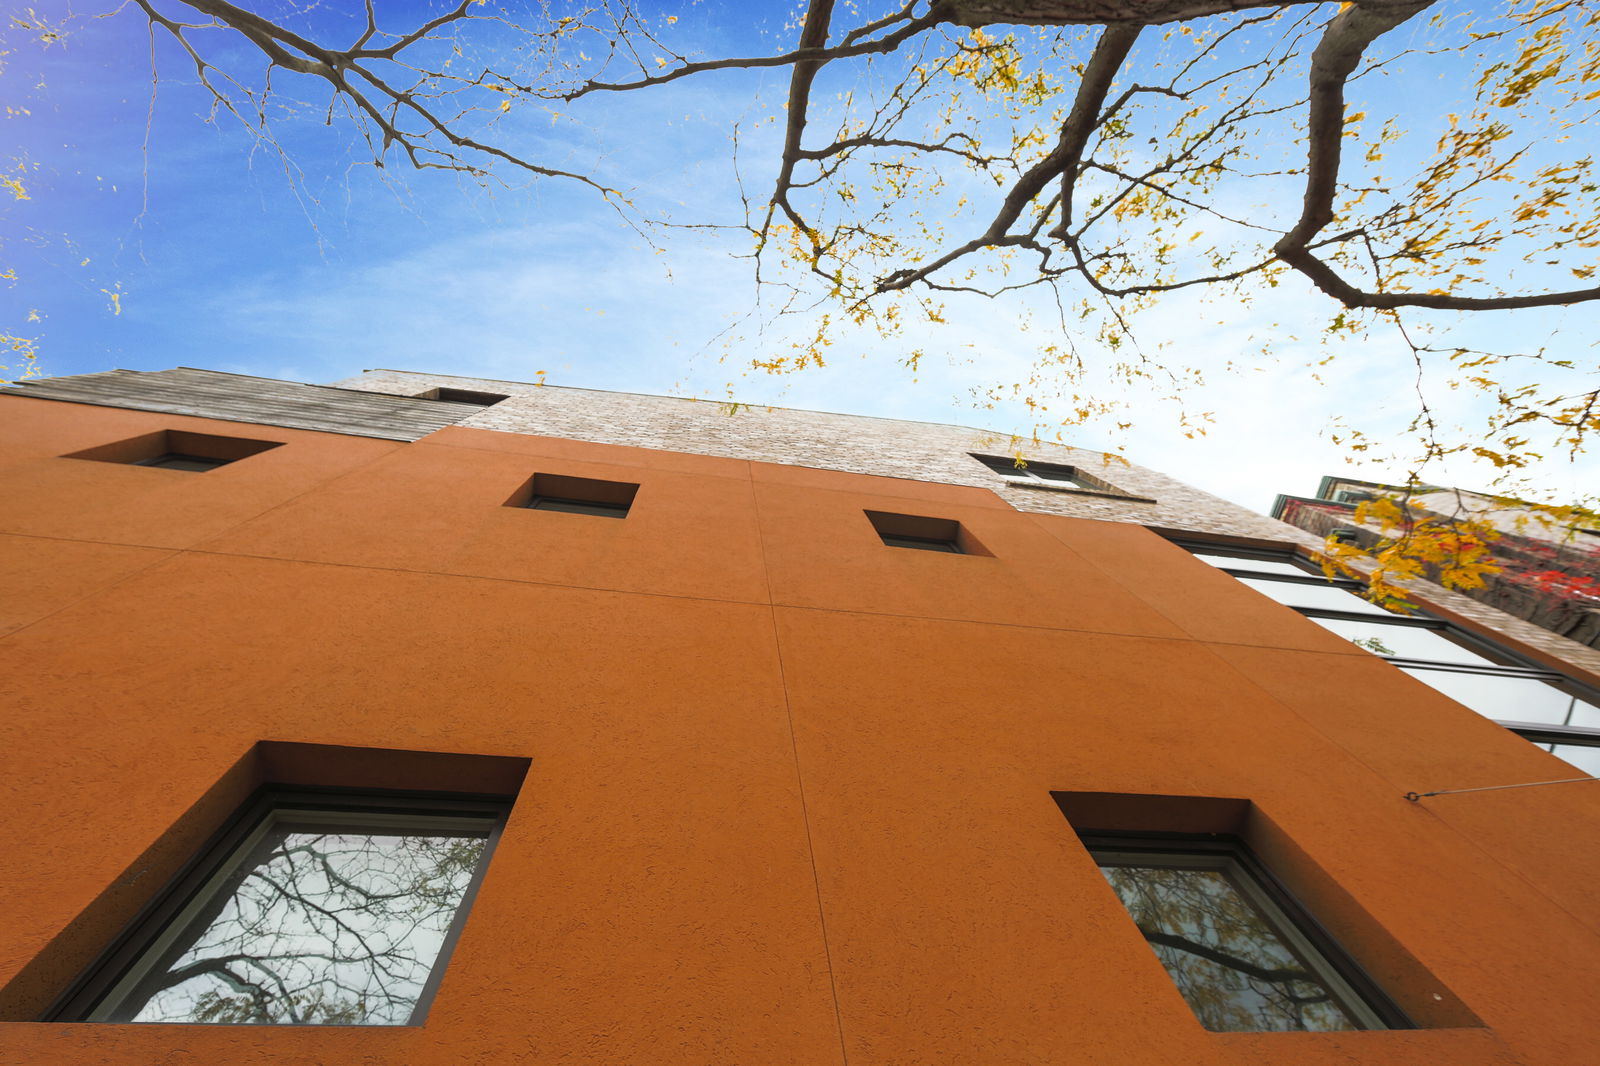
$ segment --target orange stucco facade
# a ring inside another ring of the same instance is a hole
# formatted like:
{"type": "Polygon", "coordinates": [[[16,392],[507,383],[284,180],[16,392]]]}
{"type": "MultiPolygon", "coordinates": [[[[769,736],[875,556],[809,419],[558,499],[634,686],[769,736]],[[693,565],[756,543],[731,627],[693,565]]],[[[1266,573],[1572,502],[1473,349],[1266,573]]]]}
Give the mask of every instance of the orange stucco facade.
{"type": "Polygon", "coordinates": [[[5,664],[0,1064],[487,1066],[502,1064],[1072,1064],[1076,1066],[1567,1066],[1600,1057],[1600,788],[1579,784],[1405,800],[1404,793],[1572,777],[1569,767],[1135,524],[1023,513],[984,489],[466,428],[401,442],[0,396],[0,631],[5,664]],[[424,1025],[391,1027],[267,1027],[39,1022],[34,1020],[254,785],[268,779],[334,786],[484,787],[446,753],[528,761],[526,775],[424,1025]],[[1111,830],[1224,815],[1419,1027],[1395,1031],[1221,1034],[1202,1029],[1077,839],[1062,806],[1111,830]],[[244,436],[286,445],[202,475],[60,456],[161,428],[244,436]],[[626,521],[504,506],[534,472],[638,483],[626,521]],[[956,519],[991,555],[956,555],[886,548],[863,517],[865,509],[956,519]]]}

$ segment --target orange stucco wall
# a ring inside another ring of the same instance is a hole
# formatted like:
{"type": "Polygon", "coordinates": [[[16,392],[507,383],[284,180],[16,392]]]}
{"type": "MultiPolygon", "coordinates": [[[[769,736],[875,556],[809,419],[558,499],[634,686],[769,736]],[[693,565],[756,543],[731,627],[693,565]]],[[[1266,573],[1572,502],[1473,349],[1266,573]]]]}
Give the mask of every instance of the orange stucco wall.
{"type": "Polygon", "coordinates": [[[410,445],[19,398],[0,398],[0,652],[5,660],[0,957],[0,1064],[847,1064],[1562,1066],[1595,1060],[1600,973],[1600,789],[1581,784],[1404,801],[1403,792],[1571,777],[1564,765],[1137,526],[1022,514],[983,490],[475,430],[448,429],[410,445]],[[532,764],[425,1025],[412,1028],[274,1028],[40,1023],[26,1020],[114,930],[99,928],[158,889],[154,875],[214,824],[229,775],[261,741],[528,758],[532,764]],[[1415,1031],[1219,1035],[1201,1029],[1074,836],[1055,791],[1248,799],[1252,843],[1423,1027],[1415,1031]],[[287,445],[202,475],[56,457],[167,427],[282,441],[287,445]],[[536,471],[641,484],[626,521],[501,506],[536,471]],[[992,558],[885,548],[861,515],[868,509],[959,519],[992,558]]]}

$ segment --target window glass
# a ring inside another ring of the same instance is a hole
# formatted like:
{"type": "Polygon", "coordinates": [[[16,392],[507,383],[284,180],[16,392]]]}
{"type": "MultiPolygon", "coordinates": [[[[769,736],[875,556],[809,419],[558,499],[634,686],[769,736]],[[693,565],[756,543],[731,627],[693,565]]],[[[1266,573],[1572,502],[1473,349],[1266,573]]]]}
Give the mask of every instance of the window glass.
{"type": "Polygon", "coordinates": [[[1136,865],[1102,859],[1100,868],[1201,1023],[1211,1031],[1240,1032],[1361,1029],[1318,970],[1294,947],[1239,884],[1236,866],[1136,865]]]}
{"type": "Polygon", "coordinates": [[[156,467],[197,472],[205,472],[227,464],[228,460],[174,453],[166,453],[135,464],[156,467]]]}
{"type": "Polygon", "coordinates": [[[961,554],[961,548],[953,541],[886,534],[882,534],[881,539],[886,546],[961,554]]]}
{"type": "Polygon", "coordinates": [[[1330,584],[1316,585],[1240,577],[1242,583],[1281,603],[1291,606],[1368,613],[1388,616],[1391,612],[1364,599],[1356,593],[1330,584]]]}
{"type": "Polygon", "coordinates": [[[1448,638],[1442,630],[1418,626],[1389,624],[1379,621],[1373,622],[1315,617],[1309,617],[1312,621],[1380,656],[1476,665],[1504,665],[1499,662],[1481,655],[1448,638]]]}
{"type": "Polygon", "coordinates": [[[1084,489],[1094,490],[1095,486],[1089,484],[1075,474],[1057,469],[1038,469],[1031,465],[1027,468],[1016,472],[1048,483],[1066,485],[1084,489]]]}
{"type": "Polygon", "coordinates": [[[1286,561],[1250,559],[1196,552],[1194,556],[1216,567],[1276,574],[1284,574],[1305,577],[1318,571],[1301,567],[1286,561]]]}
{"type": "Polygon", "coordinates": [[[585,501],[536,496],[527,504],[530,508],[568,513],[623,518],[627,517],[629,506],[622,504],[600,503],[585,501]]]}
{"type": "Polygon", "coordinates": [[[410,1020],[486,849],[491,820],[481,818],[351,814],[334,812],[275,811],[243,842],[155,941],[91,1017],[107,1021],[254,1024],[405,1024],[410,1020]]]}
{"type": "Polygon", "coordinates": [[[1487,717],[1499,720],[1596,727],[1600,727],[1600,709],[1544,681],[1534,678],[1455,673],[1448,671],[1407,668],[1405,672],[1469,708],[1487,717]]]}
{"type": "Polygon", "coordinates": [[[1591,776],[1600,776],[1600,747],[1568,744],[1546,744],[1540,743],[1540,747],[1555,754],[1578,770],[1591,776]]]}

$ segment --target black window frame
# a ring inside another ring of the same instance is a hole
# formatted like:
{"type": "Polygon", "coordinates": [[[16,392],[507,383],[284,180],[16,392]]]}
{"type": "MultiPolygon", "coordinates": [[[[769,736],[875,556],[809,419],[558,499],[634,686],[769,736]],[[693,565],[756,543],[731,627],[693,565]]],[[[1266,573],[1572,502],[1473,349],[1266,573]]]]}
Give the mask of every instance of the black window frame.
{"type": "Polygon", "coordinates": [[[1022,459],[1023,466],[1017,466],[1017,456],[1000,456],[984,453],[967,453],[970,457],[1014,486],[1080,494],[1135,502],[1154,503],[1152,499],[1129,494],[1076,466],[1031,459],[1022,459]]]}
{"type": "Polygon", "coordinates": [[[626,504],[590,501],[554,496],[533,496],[526,506],[531,509],[617,518],[627,518],[630,507],[626,504]]]}
{"type": "MultiPolygon", "coordinates": [[[[1385,614],[1280,604],[1311,619],[1326,618],[1400,627],[1421,628],[1439,632],[1452,642],[1498,663],[1483,665],[1382,654],[1365,647],[1370,653],[1404,671],[1435,671],[1455,674],[1518,678],[1542,682],[1569,696],[1600,709],[1600,690],[1539,663],[1479,633],[1428,613],[1424,608],[1408,603],[1403,613],[1392,608],[1385,614]]],[[[1174,538],[1173,543],[1193,554],[1238,559],[1246,566],[1220,566],[1201,560],[1232,577],[1339,588],[1360,595],[1368,588],[1364,582],[1346,577],[1327,578],[1314,561],[1288,547],[1274,550],[1174,538]],[[1251,561],[1287,563],[1305,571],[1304,577],[1251,569],[1247,564],[1251,561]]],[[[1495,718],[1474,712],[1550,752],[1557,744],[1600,749],[1600,728],[1495,718]]]]}
{"type": "Polygon", "coordinates": [[[133,437],[105,443],[60,456],[59,458],[163,469],[186,473],[205,473],[282,447],[286,442],[168,428],[152,431],[133,437]],[[205,464],[201,470],[185,463],[205,464]]]}
{"type": "Polygon", "coordinates": [[[237,460],[221,459],[186,453],[174,452],[166,452],[159,455],[136,461],[132,465],[181,470],[189,472],[206,472],[228,464],[237,460]]]}
{"type": "Polygon", "coordinates": [[[880,538],[885,546],[958,554],[964,554],[956,540],[880,533],[880,538]]]}
{"type": "Polygon", "coordinates": [[[997,456],[981,453],[967,453],[974,459],[995,473],[1003,477],[1022,479],[1064,489],[1114,494],[1104,483],[1086,476],[1075,466],[1038,460],[1023,459],[1020,466],[1016,457],[997,456]]]}
{"type": "Polygon", "coordinates": [[[509,394],[503,394],[484,391],[464,389],[446,386],[439,386],[416,395],[416,398],[446,402],[468,404],[488,408],[511,398],[509,394]]]}
{"type": "MultiPolygon", "coordinates": [[[[1137,866],[1136,862],[1116,862],[1116,856],[1145,855],[1176,861],[1152,862],[1150,866],[1177,866],[1184,858],[1201,857],[1216,861],[1219,869],[1235,866],[1250,888],[1234,885],[1255,908],[1263,920],[1326,986],[1349,1018],[1359,1023],[1356,1031],[1412,1030],[1418,1026],[1257,855],[1244,838],[1232,834],[1078,830],[1078,837],[1092,859],[1103,868],[1102,856],[1112,855],[1112,865],[1137,866]]],[[[1278,1030],[1244,1030],[1254,1032],[1278,1030]]]]}
{"type": "Polygon", "coordinates": [[[863,513],[882,544],[890,548],[918,550],[966,556],[990,556],[988,549],[974,537],[970,530],[960,520],[865,509],[863,513]]]}
{"type": "Polygon", "coordinates": [[[513,803],[513,796],[467,793],[286,786],[272,784],[259,787],[155,895],[44,1013],[40,1021],[91,1024],[216,1024],[260,1024],[306,1028],[414,1028],[424,1022],[488,868],[513,803]],[[239,857],[253,834],[277,811],[329,812],[354,816],[471,817],[485,822],[485,849],[467,885],[410,1014],[404,1023],[363,1022],[344,1025],[321,1023],[136,1022],[97,1018],[128,978],[147,966],[153,952],[159,959],[163,936],[239,857]]]}
{"type": "Polygon", "coordinates": [[[506,500],[506,506],[535,510],[619,519],[627,519],[639,492],[640,484],[541,472],[534,475],[506,500]]]}

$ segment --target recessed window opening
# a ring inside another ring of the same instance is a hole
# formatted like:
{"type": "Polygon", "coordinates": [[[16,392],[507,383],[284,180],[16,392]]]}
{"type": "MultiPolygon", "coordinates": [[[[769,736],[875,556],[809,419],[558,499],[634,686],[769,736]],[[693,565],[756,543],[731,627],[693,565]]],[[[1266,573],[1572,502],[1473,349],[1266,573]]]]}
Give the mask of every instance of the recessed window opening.
{"type": "Polygon", "coordinates": [[[508,800],[417,793],[406,794],[273,788],[263,790],[71,1001],[58,1020],[231,1024],[404,1025],[421,1021],[507,811],[508,800]]]}
{"type": "Polygon", "coordinates": [[[536,475],[508,500],[508,505],[532,509],[615,518],[626,518],[638,491],[638,484],[540,473],[536,475]]]}
{"type": "Polygon", "coordinates": [[[864,512],[885,546],[957,554],[984,555],[990,554],[958,521],[869,510],[864,512]]]}
{"type": "Polygon", "coordinates": [[[1600,693],[1484,638],[1405,603],[1374,604],[1363,597],[1364,583],[1346,578],[1327,579],[1316,565],[1292,553],[1193,544],[1184,546],[1201,559],[1386,661],[1459,703],[1538,744],[1586,773],[1600,774],[1600,693]]]}
{"type": "Polygon", "coordinates": [[[1409,1023],[1257,860],[1241,839],[1225,836],[1082,833],[1082,838],[1105,878],[1199,1020],[1209,1030],[1223,1032],[1318,1031],[1391,1028],[1409,1023]]]}
{"type": "Polygon", "coordinates": [[[71,453],[62,458],[87,460],[192,472],[205,472],[281,446],[282,442],[233,437],[176,430],[163,430],[71,453]]]}
{"type": "Polygon", "coordinates": [[[437,387],[418,394],[418,398],[430,399],[441,401],[472,404],[482,406],[492,406],[511,397],[505,394],[445,387],[437,387]]]}
{"type": "Polygon", "coordinates": [[[1039,487],[1052,487],[1102,493],[1117,494],[1117,490],[1105,482],[1084,473],[1076,467],[1035,460],[1020,460],[1016,458],[969,453],[972,457],[995,473],[1005,478],[1039,487]]]}

